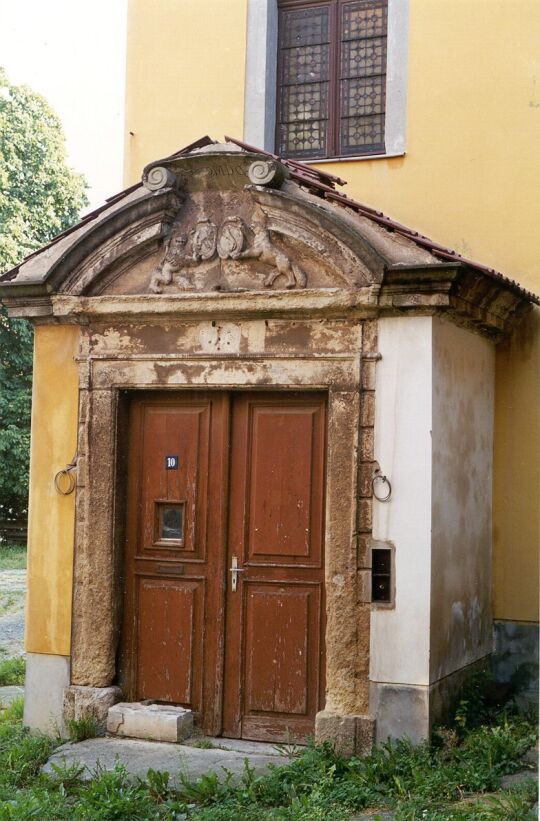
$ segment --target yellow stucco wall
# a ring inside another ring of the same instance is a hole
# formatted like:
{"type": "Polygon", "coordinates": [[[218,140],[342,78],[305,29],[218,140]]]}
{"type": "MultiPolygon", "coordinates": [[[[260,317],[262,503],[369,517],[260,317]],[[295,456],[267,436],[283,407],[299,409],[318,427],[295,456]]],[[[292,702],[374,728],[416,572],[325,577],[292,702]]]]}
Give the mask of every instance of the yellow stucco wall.
{"type": "Polygon", "coordinates": [[[242,135],[244,107],[243,98],[247,12],[246,0],[137,0],[129,5],[127,55],[126,112],[126,175],[129,180],[137,181],[145,164],[151,160],[168,155],[206,134],[242,135]]]}
{"type": "Polygon", "coordinates": [[[494,508],[494,609],[497,616],[502,619],[534,622],[537,618],[540,528],[540,391],[533,393],[532,387],[540,385],[540,310],[527,318],[512,339],[500,346],[496,363],[497,431],[495,442],[494,508]]]}
{"type": "MultiPolygon", "coordinates": [[[[377,208],[463,254],[502,271],[536,292],[540,292],[540,259],[536,239],[540,217],[540,60],[538,46],[540,11],[539,0],[410,0],[410,15],[406,157],[321,164],[321,168],[347,178],[346,194],[377,208]]],[[[219,139],[226,133],[242,137],[247,0],[129,0],[125,180],[127,185],[139,179],[143,165],[207,134],[219,139]]],[[[540,444],[539,320],[530,320],[516,339],[497,353],[494,522],[494,611],[497,618],[533,621],[538,620],[538,542],[540,489],[537,463],[540,444]]]]}
{"type": "Polygon", "coordinates": [[[71,608],[75,506],[75,493],[64,497],[56,491],[54,484],[55,473],[71,461],[76,451],[78,407],[78,375],[74,357],[78,349],[79,329],[75,326],[39,326],[35,329],[29,512],[28,535],[28,588],[25,645],[27,652],[52,654],[68,656],[70,652],[71,608]]]}

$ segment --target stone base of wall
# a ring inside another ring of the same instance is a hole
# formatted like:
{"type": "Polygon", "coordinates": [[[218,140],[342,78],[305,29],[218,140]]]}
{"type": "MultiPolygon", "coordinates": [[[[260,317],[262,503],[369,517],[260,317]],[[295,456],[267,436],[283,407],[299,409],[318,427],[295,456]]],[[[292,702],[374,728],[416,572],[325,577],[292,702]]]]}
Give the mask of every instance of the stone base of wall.
{"type": "Polygon", "coordinates": [[[371,716],[357,715],[338,715],[324,710],[316,714],[315,727],[315,740],[319,744],[329,741],[338,752],[346,756],[370,754],[375,741],[375,721],[371,716]]]}
{"type": "Polygon", "coordinates": [[[119,687],[113,686],[103,688],[77,685],[71,685],[65,688],[63,698],[63,717],[65,722],[91,719],[95,720],[98,732],[105,732],[109,708],[121,700],[122,693],[119,687]]]}
{"type": "Polygon", "coordinates": [[[493,676],[496,682],[512,684],[516,689],[516,699],[522,706],[537,705],[539,697],[539,624],[531,623],[504,621],[494,621],[494,638],[495,650],[492,660],[493,676]]]}
{"type": "Polygon", "coordinates": [[[26,660],[25,696],[23,723],[32,731],[45,733],[57,737],[66,735],[63,717],[63,696],[64,690],[70,681],[70,658],[64,656],[35,653],[27,653],[26,660]]]}
{"type": "Polygon", "coordinates": [[[456,707],[460,691],[467,677],[477,670],[487,668],[490,657],[486,657],[466,666],[430,685],[425,686],[372,682],[370,686],[370,709],[376,717],[376,743],[381,744],[388,739],[407,738],[413,743],[417,744],[429,739],[434,725],[448,722],[456,707]]]}

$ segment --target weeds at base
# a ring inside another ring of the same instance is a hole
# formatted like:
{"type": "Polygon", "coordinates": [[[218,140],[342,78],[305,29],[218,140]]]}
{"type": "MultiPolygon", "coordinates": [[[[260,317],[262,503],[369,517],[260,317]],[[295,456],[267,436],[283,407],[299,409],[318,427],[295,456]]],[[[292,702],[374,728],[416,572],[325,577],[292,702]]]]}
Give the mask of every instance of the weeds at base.
{"type": "Polygon", "coordinates": [[[98,737],[99,733],[99,729],[96,719],[92,716],[80,719],[71,719],[66,721],[66,725],[70,740],[76,742],[82,741],[86,739],[98,737]]]}
{"type": "Polygon", "coordinates": [[[8,658],[0,659],[0,686],[19,686],[24,685],[26,665],[26,660],[22,657],[15,657],[13,658],[8,658]]]}
{"type": "Polygon", "coordinates": [[[524,769],[523,754],[536,740],[536,717],[521,715],[513,709],[501,710],[487,705],[483,725],[469,727],[477,722],[473,710],[460,709],[465,717],[451,727],[440,729],[431,743],[415,747],[403,741],[385,745],[364,758],[343,759],[328,745],[310,745],[283,766],[272,765],[265,775],[257,775],[247,762],[241,780],[235,780],[230,773],[209,773],[193,782],[186,775],[149,771],[144,779],[130,777],[121,765],[110,771],[96,769],[90,781],[84,781],[79,767],[55,766],[49,776],[39,772],[57,742],[43,737],[28,736],[20,725],[20,704],[0,715],[0,821],[35,819],[82,821],[149,821],[153,819],[199,821],[347,821],[367,808],[394,813],[396,821],[531,821],[537,816],[533,810],[537,789],[531,781],[511,790],[500,791],[501,776],[524,769]]]}

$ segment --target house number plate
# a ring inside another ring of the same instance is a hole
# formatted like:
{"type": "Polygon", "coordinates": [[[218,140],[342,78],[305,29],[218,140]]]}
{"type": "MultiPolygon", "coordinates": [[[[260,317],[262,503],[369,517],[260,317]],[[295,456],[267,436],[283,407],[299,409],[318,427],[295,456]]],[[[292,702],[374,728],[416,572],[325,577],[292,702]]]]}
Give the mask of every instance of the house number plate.
{"type": "Polygon", "coordinates": [[[165,466],[166,470],[178,470],[179,460],[177,455],[167,455],[165,458],[165,466]]]}

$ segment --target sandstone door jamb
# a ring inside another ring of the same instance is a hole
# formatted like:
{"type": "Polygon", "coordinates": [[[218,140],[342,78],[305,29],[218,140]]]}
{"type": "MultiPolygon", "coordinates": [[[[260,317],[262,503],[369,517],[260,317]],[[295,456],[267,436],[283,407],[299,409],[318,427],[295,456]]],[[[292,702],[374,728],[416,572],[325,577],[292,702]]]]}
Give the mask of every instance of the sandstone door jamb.
{"type": "Polygon", "coordinates": [[[356,543],[358,454],[360,417],[361,355],[359,351],[346,355],[296,358],[292,355],[278,364],[270,355],[265,359],[220,358],[219,362],[195,356],[170,360],[158,382],[153,364],[161,358],[148,356],[148,363],[118,359],[81,358],[79,445],[80,466],[77,491],[77,522],[74,578],[72,684],[107,688],[115,681],[120,617],[120,547],[115,533],[117,422],[120,391],[143,389],[215,388],[229,390],[263,386],[276,390],[320,389],[329,391],[328,413],[325,575],[327,624],[326,709],[337,715],[365,715],[368,710],[367,695],[368,687],[365,654],[369,652],[369,617],[366,630],[359,630],[358,607],[362,600],[357,569],[356,543]]]}

